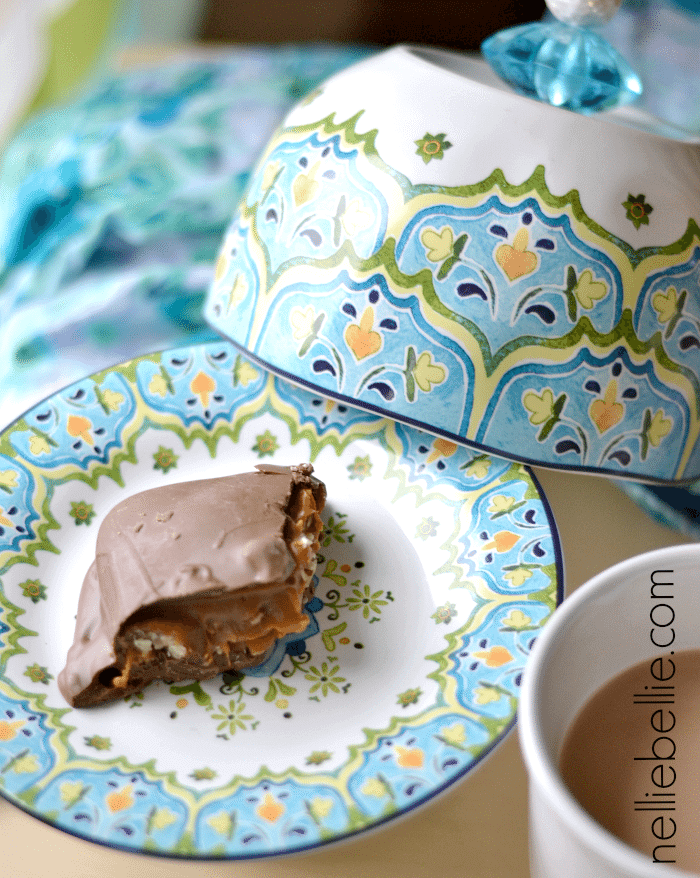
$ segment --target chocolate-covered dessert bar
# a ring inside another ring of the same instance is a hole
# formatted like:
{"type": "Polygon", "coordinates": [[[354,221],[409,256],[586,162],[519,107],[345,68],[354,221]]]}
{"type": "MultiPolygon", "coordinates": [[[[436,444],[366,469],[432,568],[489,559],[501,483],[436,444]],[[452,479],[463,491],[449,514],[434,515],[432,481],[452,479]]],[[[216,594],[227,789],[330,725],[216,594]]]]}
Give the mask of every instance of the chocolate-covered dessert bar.
{"type": "Polygon", "coordinates": [[[228,670],[241,670],[262,664],[284,634],[304,632],[309,620],[302,609],[311,596],[326,490],[310,464],[287,467],[258,465],[255,472],[164,486],[138,493],[117,504],[104,519],[97,537],[96,557],[87,573],[80,594],[74,640],[57,683],[66,700],[74,707],[84,707],[120,698],[140,690],[152,680],[204,680],[228,670]]]}

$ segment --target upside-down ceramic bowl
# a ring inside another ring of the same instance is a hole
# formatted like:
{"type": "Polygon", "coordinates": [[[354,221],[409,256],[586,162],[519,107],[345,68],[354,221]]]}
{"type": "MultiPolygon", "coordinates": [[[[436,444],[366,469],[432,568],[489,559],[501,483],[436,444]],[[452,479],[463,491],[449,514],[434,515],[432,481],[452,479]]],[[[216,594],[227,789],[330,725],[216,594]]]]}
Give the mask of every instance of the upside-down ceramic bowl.
{"type": "Polygon", "coordinates": [[[590,118],[512,93],[479,58],[423,47],[399,46],[377,54],[335,75],[293,109],[263,154],[224,240],[204,314],[211,325],[265,367],[324,395],[416,425],[448,440],[530,463],[663,482],[680,482],[700,476],[700,139],[668,134],[640,113],[618,111],[590,118]]]}

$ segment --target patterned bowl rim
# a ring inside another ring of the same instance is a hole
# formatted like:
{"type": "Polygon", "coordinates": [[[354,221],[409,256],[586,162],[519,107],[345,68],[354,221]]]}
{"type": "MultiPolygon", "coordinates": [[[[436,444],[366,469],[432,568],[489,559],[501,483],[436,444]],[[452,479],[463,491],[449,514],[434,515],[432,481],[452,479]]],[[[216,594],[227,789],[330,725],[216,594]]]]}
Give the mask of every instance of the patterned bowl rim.
{"type": "Polygon", "coordinates": [[[457,434],[403,415],[384,407],[351,397],[305,379],[259,356],[225,334],[222,328],[212,320],[206,318],[210,327],[249,359],[265,370],[303,389],[339,402],[398,422],[476,451],[482,451],[490,456],[523,464],[528,467],[538,467],[549,470],[594,475],[617,481],[638,484],[643,488],[644,483],[651,485],[670,486],[682,489],[695,483],[700,475],[691,475],[678,479],[655,477],[648,474],[639,474],[586,465],[561,464],[541,459],[510,453],[464,437],[457,434]]]}

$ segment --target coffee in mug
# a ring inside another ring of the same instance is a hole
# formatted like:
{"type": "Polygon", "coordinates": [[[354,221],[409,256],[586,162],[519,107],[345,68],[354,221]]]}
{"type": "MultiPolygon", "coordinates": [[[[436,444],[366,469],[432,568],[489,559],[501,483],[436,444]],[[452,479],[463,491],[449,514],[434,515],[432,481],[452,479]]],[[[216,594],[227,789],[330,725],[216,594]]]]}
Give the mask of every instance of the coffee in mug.
{"type": "Polygon", "coordinates": [[[639,663],[617,675],[594,693],[575,718],[565,737],[560,758],[561,775],[574,797],[597,822],[624,842],[649,856],[651,862],[668,864],[690,872],[700,873],[700,649],[669,651],[639,663]]]}

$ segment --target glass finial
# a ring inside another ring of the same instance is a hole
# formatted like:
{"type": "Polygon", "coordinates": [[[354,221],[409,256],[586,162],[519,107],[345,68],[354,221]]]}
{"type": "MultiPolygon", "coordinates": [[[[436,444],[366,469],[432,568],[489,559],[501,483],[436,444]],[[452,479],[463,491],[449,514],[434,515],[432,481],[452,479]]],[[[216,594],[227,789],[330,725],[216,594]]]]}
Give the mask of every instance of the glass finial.
{"type": "Polygon", "coordinates": [[[531,23],[497,32],[482,43],[482,52],[494,71],[518,92],[559,107],[588,114],[630,103],[642,94],[641,80],[617,50],[599,35],[588,29],[590,25],[602,24],[610,20],[619,7],[621,0],[546,0],[548,7],[557,20],[531,23]]]}

